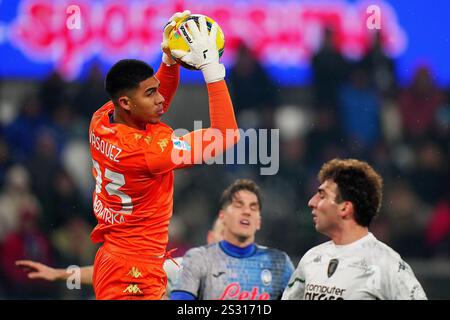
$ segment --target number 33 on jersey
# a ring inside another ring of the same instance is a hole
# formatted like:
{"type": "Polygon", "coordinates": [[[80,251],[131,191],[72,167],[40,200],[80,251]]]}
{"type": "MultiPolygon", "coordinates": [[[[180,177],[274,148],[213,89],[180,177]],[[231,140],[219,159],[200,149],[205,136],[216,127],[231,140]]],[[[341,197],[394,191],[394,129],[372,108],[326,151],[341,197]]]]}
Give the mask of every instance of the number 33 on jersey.
{"type": "Polygon", "coordinates": [[[134,249],[155,253],[164,252],[169,221],[172,214],[173,178],[173,170],[178,166],[171,161],[171,152],[174,147],[172,140],[172,128],[162,123],[147,126],[146,130],[138,130],[112,121],[112,114],[114,107],[112,103],[108,103],[94,114],[90,127],[89,134],[90,148],[93,166],[92,170],[95,181],[95,189],[93,193],[93,208],[98,224],[92,233],[91,237],[94,242],[102,242],[108,239],[121,249],[126,250],[132,241],[134,249]],[[136,237],[137,234],[144,235],[152,235],[152,241],[146,237],[136,237]]]}

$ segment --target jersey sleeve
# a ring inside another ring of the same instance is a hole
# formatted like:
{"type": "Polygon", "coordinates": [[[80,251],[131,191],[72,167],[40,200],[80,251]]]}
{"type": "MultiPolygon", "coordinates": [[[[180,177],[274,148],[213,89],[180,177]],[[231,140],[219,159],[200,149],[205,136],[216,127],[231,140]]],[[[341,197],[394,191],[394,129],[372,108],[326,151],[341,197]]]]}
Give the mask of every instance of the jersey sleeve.
{"type": "Polygon", "coordinates": [[[204,281],[206,274],[207,263],[204,253],[203,255],[204,248],[195,248],[188,251],[183,258],[183,260],[178,280],[175,284],[173,288],[172,293],[181,292],[186,292],[194,296],[198,299],[199,297],[199,292],[204,281]]]}
{"type": "Polygon", "coordinates": [[[289,256],[285,253],[284,253],[286,261],[285,262],[285,266],[283,276],[283,280],[282,278],[283,283],[283,287],[286,287],[288,284],[290,279],[293,274],[294,270],[294,266],[289,256]]]}
{"type": "Polygon", "coordinates": [[[190,163],[196,164],[210,161],[238,142],[240,138],[240,135],[234,113],[233,106],[225,80],[207,84],[209,101],[210,119],[211,124],[209,128],[193,131],[179,138],[187,143],[190,148],[190,154],[186,157],[191,160],[190,163]]]}
{"type": "Polygon", "coordinates": [[[163,129],[154,136],[149,144],[151,145],[146,152],[146,159],[150,172],[154,174],[160,174],[171,170],[183,168],[191,166],[195,164],[201,164],[213,159],[238,142],[239,138],[239,133],[231,101],[225,81],[220,81],[208,85],[208,91],[209,99],[211,127],[190,132],[180,137],[175,136],[172,131],[163,129]]]}
{"type": "Polygon", "coordinates": [[[399,259],[399,260],[392,262],[388,269],[389,278],[387,279],[388,283],[384,286],[387,292],[385,294],[386,298],[390,300],[426,300],[427,298],[425,293],[421,285],[415,276],[413,271],[409,265],[403,260],[399,259]]]}
{"type": "Polygon", "coordinates": [[[302,300],[304,296],[305,286],[305,281],[304,270],[302,260],[299,263],[297,268],[292,274],[282,295],[282,300],[302,300]]]}

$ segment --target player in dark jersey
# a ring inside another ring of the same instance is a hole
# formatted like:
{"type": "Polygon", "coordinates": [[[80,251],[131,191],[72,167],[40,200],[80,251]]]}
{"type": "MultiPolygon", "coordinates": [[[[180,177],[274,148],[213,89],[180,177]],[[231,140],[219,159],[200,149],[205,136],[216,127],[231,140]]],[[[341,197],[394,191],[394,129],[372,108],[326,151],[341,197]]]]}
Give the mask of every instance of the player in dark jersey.
{"type": "Polygon", "coordinates": [[[255,243],[255,235],[261,225],[261,198],[258,186],[251,180],[238,180],[225,190],[221,197],[219,217],[223,222],[224,227],[223,240],[218,243],[195,248],[188,251],[184,257],[178,281],[175,285],[170,298],[174,300],[192,300],[196,299],[207,300],[216,299],[227,300],[240,299],[257,300],[280,299],[284,289],[293,271],[293,265],[287,254],[281,251],[261,246],[255,243]]]}

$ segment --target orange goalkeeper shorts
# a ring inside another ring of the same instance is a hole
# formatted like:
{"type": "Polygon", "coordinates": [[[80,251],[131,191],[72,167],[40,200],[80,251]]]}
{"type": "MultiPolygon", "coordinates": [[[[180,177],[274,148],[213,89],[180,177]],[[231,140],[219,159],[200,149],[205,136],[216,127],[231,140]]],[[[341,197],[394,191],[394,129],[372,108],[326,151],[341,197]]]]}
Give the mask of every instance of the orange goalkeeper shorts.
{"type": "Polygon", "coordinates": [[[128,300],[132,299],[153,300],[160,300],[164,295],[167,283],[167,277],[163,268],[164,258],[146,258],[123,254],[118,252],[112,245],[104,244],[98,251],[95,258],[93,276],[93,283],[96,299],[101,300],[128,300]]]}

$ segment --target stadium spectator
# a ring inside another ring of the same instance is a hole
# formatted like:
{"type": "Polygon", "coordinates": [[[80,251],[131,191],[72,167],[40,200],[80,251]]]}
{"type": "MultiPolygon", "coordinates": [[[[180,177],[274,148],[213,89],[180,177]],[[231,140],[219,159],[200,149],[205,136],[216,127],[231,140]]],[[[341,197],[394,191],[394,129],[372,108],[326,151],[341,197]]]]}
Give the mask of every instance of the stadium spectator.
{"type": "Polygon", "coordinates": [[[313,126],[312,130],[306,135],[305,140],[307,153],[306,154],[306,162],[309,167],[318,167],[313,169],[318,169],[319,163],[322,163],[330,158],[330,153],[336,153],[335,149],[338,149],[344,139],[343,133],[339,124],[338,113],[337,109],[330,109],[318,108],[314,113],[312,122],[313,126]]]}
{"type": "Polygon", "coordinates": [[[438,109],[444,103],[444,96],[442,91],[437,86],[433,79],[433,77],[429,68],[425,66],[420,66],[415,73],[411,85],[401,92],[399,99],[399,104],[402,117],[404,130],[408,141],[413,141],[430,133],[431,128],[435,119],[435,116],[438,109]]]}
{"type": "Polygon", "coordinates": [[[51,229],[60,227],[68,221],[76,217],[80,217],[84,220],[89,220],[93,224],[95,222],[89,209],[84,206],[83,200],[79,191],[76,187],[72,179],[65,170],[60,169],[55,172],[55,176],[51,182],[50,205],[51,211],[53,215],[52,220],[53,228],[51,229]]]}
{"type": "Polygon", "coordinates": [[[55,191],[54,184],[57,174],[61,169],[61,164],[58,154],[56,137],[52,132],[45,130],[36,135],[36,145],[34,149],[33,156],[28,159],[25,164],[30,173],[31,179],[31,185],[33,190],[39,198],[42,205],[44,214],[42,218],[42,222],[45,230],[49,231],[60,221],[57,221],[57,213],[54,212],[54,203],[53,203],[55,191]]]}
{"type": "Polygon", "coordinates": [[[337,47],[336,42],[336,35],[330,27],[324,29],[321,45],[312,58],[311,64],[312,72],[312,82],[314,90],[314,106],[319,109],[336,110],[338,103],[338,92],[347,75],[347,70],[348,66],[346,61],[337,47]]]}
{"type": "Polygon", "coordinates": [[[41,102],[43,106],[44,113],[48,116],[52,116],[54,112],[58,109],[59,105],[67,101],[69,96],[68,93],[68,83],[63,79],[58,71],[53,71],[48,77],[47,79],[42,82],[38,90],[38,98],[41,102]]]}
{"type": "Polygon", "coordinates": [[[397,84],[395,72],[395,61],[386,54],[383,44],[383,40],[385,40],[385,35],[378,31],[368,35],[371,36],[371,46],[362,59],[361,63],[363,67],[370,76],[371,82],[374,86],[382,99],[392,99],[395,97],[397,84]]]}
{"type": "Polygon", "coordinates": [[[429,139],[421,141],[423,142],[418,141],[415,143],[416,147],[416,165],[409,180],[419,197],[429,205],[436,203],[440,200],[443,191],[448,190],[450,178],[450,174],[448,162],[445,158],[445,151],[441,149],[439,144],[429,139]]]}
{"type": "Polygon", "coordinates": [[[29,158],[34,152],[38,137],[41,132],[51,130],[51,123],[49,119],[45,114],[42,109],[40,100],[32,96],[28,96],[20,107],[20,111],[16,118],[4,128],[4,133],[6,141],[8,142],[13,160],[21,162],[29,158]]]}
{"type": "Polygon", "coordinates": [[[432,256],[446,258],[450,257],[450,191],[448,188],[446,193],[444,193],[441,200],[437,202],[436,206],[433,208],[432,213],[427,225],[426,230],[426,242],[430,251],[432,256]]]}
{"type": "Polygon", "coordinates": [[[266,72],[253,53],[243,41],[237,49],[237,55],[235,63],[230,72],[230,89],[237,114],[239,118],[239,123],[245,128],[254,127],[273,128],[273,112],[279,103],[278,89],[266,72]]]}
{"type": "Polygon", "coordinates": [[[383,241],[389,242],[391,246],[395,248],[405,256],[410,257],[419,257],[424,255],[427,250],[425,246],[425,228],[430,216],[430,206],[423,202],[418,195],[413,190],[411,185],[404,182],[392,181],[386,188],[386,193],[385,208],[383,217],[389,228],[389,233],[383,237],[383,241]],[[410,246],[412,242],[415,246],[410,246]]]}
{"type": "Polygon", "coordinates": [[[83,118],[84,120],[88,120],[100,105],[102,105],[107,102],[109,98],[105,92],[104,87],[103,75],[100,64],[93,64],[90,68],[87,77],[77,88],[74,100],[74,104],[77,106],[78,112],[83,118]]]}
{"type": "Polygon", "coordinates": [[[9,144],[4,140],[2,136],[0,134],[0,186],[3,186],[5,182],[5,178],[6,174],[9,169],[13,164],[11,157],[9,144]]]}
{"type": "Polygon", "coordinates": [[[349,150],[356,155],[366,155],[380,138],[380,104],[375,89],[370,83],[368,74],[360,64],[355,64],[350,74],[348,82],[341,87],[339,94],[340,103],[338,116],[344,132],[349,150]]]}
{"type": "Polygon", "coordinates": [[[15,261],[21,259],[38,259],[47,264],[53,264],[52,248],[47,237],[41,230],[39,226],[39,217],[41,214],[40,209],[36,202],[28,202],[27,205],[23,204],[18,212],[19,224],[17,229],[6,235],[0,255],[1,268],[5,275],[5,279],[8,295],[12,298],[49,298],[54,297],[56,292],[46,283],[30,281],[22,272],[15,267],[15,261]]]}
{"type": "Polygon", "coordinates": [[[7,234],[17,231],[21,223],[21,215],[23,212],[32,211],[34,212],[34,208],[40,208],[40,202],[32,192],[30,188],[30,176],[28,171],[22,165],[15,165],[10,167],[6,173],[5,182],[3,189],[0,195],[0,241],[3,241],[7,234]]]}

